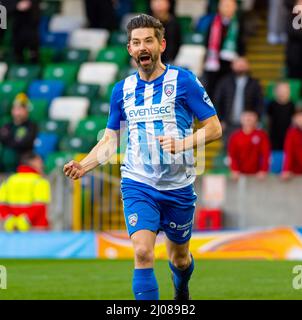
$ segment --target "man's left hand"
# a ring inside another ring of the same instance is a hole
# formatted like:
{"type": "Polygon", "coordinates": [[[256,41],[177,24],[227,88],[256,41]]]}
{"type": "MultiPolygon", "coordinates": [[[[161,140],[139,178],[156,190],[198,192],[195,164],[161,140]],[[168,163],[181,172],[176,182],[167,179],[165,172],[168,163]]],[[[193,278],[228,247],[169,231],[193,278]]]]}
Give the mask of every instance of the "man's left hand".
{"type": "Polygon", "coordinates": [[[182,139],[176,139],[170,136],[157,136],[156,138],[159,142],[163,150],[163,151],[168,152],[174,154],[184,151],[184,140],[182,139]]]}

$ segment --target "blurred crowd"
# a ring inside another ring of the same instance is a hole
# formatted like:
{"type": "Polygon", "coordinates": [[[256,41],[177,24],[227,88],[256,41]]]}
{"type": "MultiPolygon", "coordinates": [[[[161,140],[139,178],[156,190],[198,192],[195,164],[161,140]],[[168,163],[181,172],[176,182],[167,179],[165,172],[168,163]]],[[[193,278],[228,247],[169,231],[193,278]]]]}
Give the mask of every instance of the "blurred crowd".
{"type": "MultiPolygon", "coordinates": [[[[271,0],[267,1],[249,0],[199,0],[208,5],[204,15],[194,20],[193,31],[204,35],[204,45],[206,49],[201,80],[214,103],[223,128],[224,149],[228,156],[228,162],[231,175],[235,180],[242,174],[255,174],[262,180],[269,172],[273,154],[282,154],[281,178],[288,179],[295,174],[302,174],[302,104],[292,100],[291,79],[302,83],[302,29],[295,29],[292,22],[296,15],[293,11],[294,5],[302,5],[302,0],[271,0]],[[270,45],[283,45],[286,57],[284,79],[270,79],[276,81],[271,98],[265,96],[266,89],[261,86],[260,81],[252,76],[251,67],[246,55],[246,42],[248,38],[257,34],[257,19],[260,19],[263,12],[267,13],[268,20],[267,41],[270,45]]],[[[20,93],[16,97],[11,108],[11,121],[0,128],[0,141],[1,145],[0,172],[13,172],[17,170],[24,170],[24,154],[34,151],[34,143],[38,130],[36,124],[29,120],[28,113],[30,102],[25,93],[20,93]]],[[[39,37],[41,17],[40,5],[43,0],[2,0],[1,2],[8,10],[9,25],[12,29],[11,45],[13,49],[13,62],[19,64],[39,64],[39,37]]],[[[166,31],[167,48],[162,57],[163,62],[173,64],[178,54],[184,38],[179,20],[176,12],[177,0],[140,0],[141,9],[157,18],[163,23],[166,31]]],[[[106,29],[112,31],[122,29],[125,17],[133,12],[136,0],[83,0],[88,28],[106,29]]],[[[5,37],[5,30],[0,30],[0,42],[5,37]]],[[[30,169],[41,174],[42,170],[30,169]]],[[[302,92],[298,92],[301,98],[302,92]]]]}

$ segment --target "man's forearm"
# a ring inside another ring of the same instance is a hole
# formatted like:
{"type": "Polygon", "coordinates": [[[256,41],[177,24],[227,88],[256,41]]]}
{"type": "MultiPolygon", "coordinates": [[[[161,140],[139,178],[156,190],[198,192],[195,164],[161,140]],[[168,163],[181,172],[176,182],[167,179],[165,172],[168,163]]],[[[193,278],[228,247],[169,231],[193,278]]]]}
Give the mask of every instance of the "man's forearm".
{"type": "Polygon", "coordinates": [[[202,128],[198,129],[195,133],[189,136],[184,139],[184,149],[187,150],[191,149],[196,147],[205,145],[211,142],[220,138],[222,134],[221,131],[221,127],[219,123],[213,124],[214,123],[209,123],[202,128]]]}
{"type": "Polygon", "coordinates": [[[118,139],[112,137],[106,136],[102,138],[98,143],[80,163],[86,173],[92,170],[98,166],[99,165],[107,162],[116,151],[117,149],[117,143],[118,139]]]}

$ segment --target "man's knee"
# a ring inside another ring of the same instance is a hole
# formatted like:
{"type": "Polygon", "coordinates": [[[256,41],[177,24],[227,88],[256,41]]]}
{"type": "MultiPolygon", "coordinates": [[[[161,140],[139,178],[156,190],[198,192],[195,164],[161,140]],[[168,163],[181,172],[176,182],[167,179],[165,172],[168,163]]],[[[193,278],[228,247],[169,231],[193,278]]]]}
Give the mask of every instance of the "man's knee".
{"type": "Polygon", "coordinates": [[[153,249],[145,245],[137,245],[135,249],[135,258],[137,263],[141,265],[147,265],[151,263],[153,263],[154,257],[153,249]]]}
{"type": "Polygon", "coordinates": [[[172,255],[171,260],[172,263],[177,269],[184,270],[188,268],[190,266],[191,260],[189,252],[185,253],[176,253],[172,255]]]}

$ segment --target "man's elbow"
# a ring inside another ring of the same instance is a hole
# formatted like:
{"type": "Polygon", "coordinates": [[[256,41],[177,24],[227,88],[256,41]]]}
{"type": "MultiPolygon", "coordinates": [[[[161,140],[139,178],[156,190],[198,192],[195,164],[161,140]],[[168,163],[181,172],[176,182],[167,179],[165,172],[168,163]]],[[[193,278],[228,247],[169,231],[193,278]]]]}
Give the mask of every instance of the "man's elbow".
{"type": "Polygon", "coordinates": [[[222,127],[219,121],[217,121],[217,124],[216,122],[214,127],[213,134],[213,140],[217,140],[221,138],[222,136],[222,127]]]}

